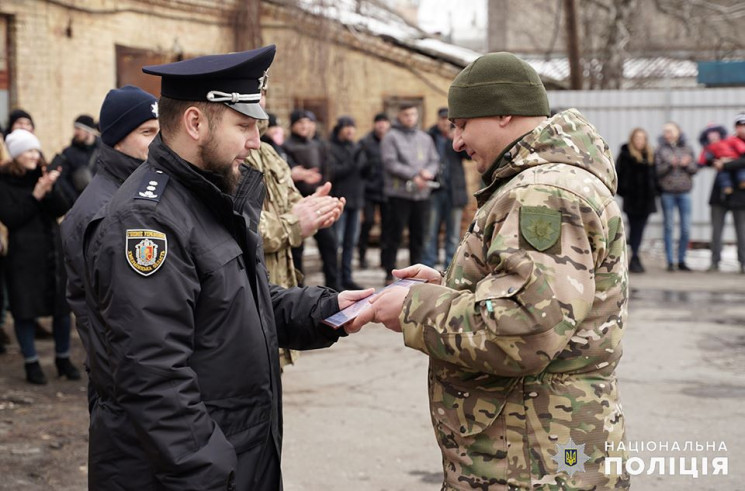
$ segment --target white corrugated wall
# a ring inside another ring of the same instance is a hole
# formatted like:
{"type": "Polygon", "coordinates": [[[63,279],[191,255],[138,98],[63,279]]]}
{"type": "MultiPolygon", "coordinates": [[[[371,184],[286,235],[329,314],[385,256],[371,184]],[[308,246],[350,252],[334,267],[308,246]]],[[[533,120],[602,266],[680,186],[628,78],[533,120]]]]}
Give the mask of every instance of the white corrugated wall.
{"type": "MultiPolygon", "coordinates": [[[[618,155],[621,145],[626,142],[632,129],[637,126],[645,129],[655,145],[665,122],[674,121],[682,128],[697,157],[701,150],[698,140],[699,133],[709,123],[722,124],[732,133],[735,116],[745,109],[745,88],[709,89],[694,89],[602,91],[550,91],[548,95],[552,109],[577,108],[593,123],[608,143],[614,156],[618,155]]],[[[691,242],[709,242],[711,233],[708,200],[714,177],[714,170],[704,168],[695,176],[692,194],[692,219],[691,242]]],[[[645,233],[645,240],[662,238],[662,213],[658,202],[658,212],[651,217],[648,229],[645,233]]],[[[734,241],[734,230],[729,215],[725,232],[725,241],[734,241]]]]}

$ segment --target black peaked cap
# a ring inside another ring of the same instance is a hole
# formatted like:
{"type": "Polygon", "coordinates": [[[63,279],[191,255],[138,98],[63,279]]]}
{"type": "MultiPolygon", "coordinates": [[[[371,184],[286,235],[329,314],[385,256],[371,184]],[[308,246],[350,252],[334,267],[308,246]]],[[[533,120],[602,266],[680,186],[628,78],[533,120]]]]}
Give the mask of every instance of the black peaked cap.
{"type": "Polygon", "coordinates": [[[174,99],[201,102],[220,102],[245,115],[258,119],[268,119],[267,115],[259,104],[264,77],[275,56],[276,46],[271,45],[248,51],[218,55],[209,55],[167,64],[146,66],[142,68],[143,72],[161,77],[161,95],[174,99]],[[241,96],[241,100],[229,97],[234,94],[241,96]],[[211,94],[220,100],[211,100],[207,94],[211,94]]]}

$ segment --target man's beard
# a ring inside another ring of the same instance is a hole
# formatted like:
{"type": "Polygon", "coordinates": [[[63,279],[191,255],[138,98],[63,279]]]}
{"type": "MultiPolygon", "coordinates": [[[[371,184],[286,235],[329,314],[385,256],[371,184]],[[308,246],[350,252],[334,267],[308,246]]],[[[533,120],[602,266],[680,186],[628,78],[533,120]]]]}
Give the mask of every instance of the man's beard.
{"type": "Polygon", "coordinates": [[[240,180],[240,174],[238,170],[234,169],[232,160],[228,165],[218,162],[217,142],[213,135],[206,144],[200,147],[200,158],[204,166],[204,170],[211,173],[212,181],[223,193],[230,194],[234,193],[240,180]]]}

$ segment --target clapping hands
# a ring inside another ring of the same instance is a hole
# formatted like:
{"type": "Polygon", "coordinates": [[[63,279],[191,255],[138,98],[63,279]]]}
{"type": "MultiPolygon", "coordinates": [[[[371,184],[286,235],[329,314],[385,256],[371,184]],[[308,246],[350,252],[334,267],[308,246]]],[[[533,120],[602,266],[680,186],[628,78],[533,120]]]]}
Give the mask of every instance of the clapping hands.
{"type": "Polygon", "coordinates": [[[40,201],[50,192],[61,173],[61,166],[48,172],[46,166],[42,166],[42,175],[38,180],[32,193],[35,198],[40,201]]]}
{"type": "Polygon", "coordinates": [[[301,229],[301,234],[304,238],[314,234],[319,229],[326,228],[330,226],[338,220],[342,213],[345,205],[345,199],[328,196],[332,184],[328,182],[318,188],[314,194],[301,199],[292,207],[292,213],[297,216],[301,229]]]}

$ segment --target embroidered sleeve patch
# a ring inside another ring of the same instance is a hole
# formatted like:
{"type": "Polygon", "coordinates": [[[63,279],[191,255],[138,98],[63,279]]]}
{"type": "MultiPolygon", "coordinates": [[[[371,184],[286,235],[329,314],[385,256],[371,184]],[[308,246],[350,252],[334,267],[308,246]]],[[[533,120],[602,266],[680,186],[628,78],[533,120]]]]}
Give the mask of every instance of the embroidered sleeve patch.
{"type": "Polygon", "coordinates": [[[547,207],[537,207],[525,206],[520,209],[520,232],[523,239],[534,248],[541,252],[546,251],[557,243],[561,234],[561,212],[547,207]]]}
{"type": "Polygon", "coordinates": [[[163,264],[167,255],[167,239],[166,234],[155,230],[143,229],[128,229],[126,232],[126,248],[125,252],[127,261],[136,272],[144,276],[149,276],[156,272],[163,264]]]}

